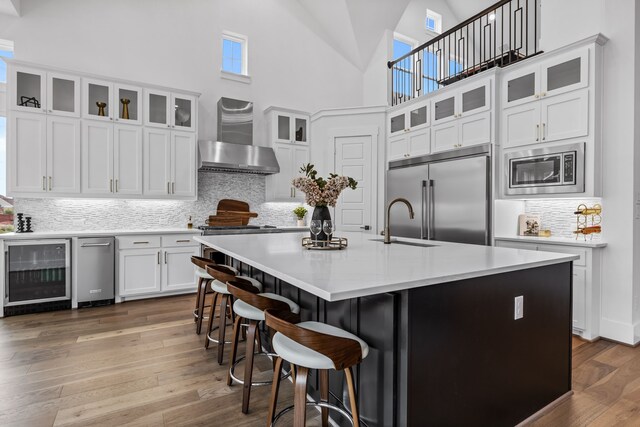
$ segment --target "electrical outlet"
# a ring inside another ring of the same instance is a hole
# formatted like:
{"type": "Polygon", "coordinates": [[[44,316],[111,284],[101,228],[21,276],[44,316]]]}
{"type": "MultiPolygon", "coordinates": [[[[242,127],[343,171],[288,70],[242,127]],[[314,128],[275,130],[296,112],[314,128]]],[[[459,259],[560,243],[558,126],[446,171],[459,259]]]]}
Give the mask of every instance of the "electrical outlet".
{"type": "Polygon", "coordinates": [[[523,310],[523,296],[516,296],[514,300],[514,320],[522,319],[524,315],[523,310]]]}

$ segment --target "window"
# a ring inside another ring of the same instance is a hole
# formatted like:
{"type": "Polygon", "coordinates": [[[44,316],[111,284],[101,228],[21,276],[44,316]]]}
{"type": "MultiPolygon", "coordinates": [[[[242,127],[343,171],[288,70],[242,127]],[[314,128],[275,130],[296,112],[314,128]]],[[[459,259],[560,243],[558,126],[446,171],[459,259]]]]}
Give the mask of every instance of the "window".
{"type": "Polygon", "coordinates": [[[222,39],[222,71],[240,75],[248,75],[247,61],[248,57],[247,37],[245,36],[224,31],[222,39]]]}
{"type": "MultiPolygon", "coordinates": [[[[6,171],[6,121],[4,109],[6,94],[6,63],[0,59],[0,233],[13,231],[13,200],[5,196],[6,192],[6,180],[7,176],[6,171]]],[[[9,41],[0,40],[0,57],[4,57],[9,58],[13,57],[13,43],[9,41]]]]}
{"type": "Polygon", "coordinates": [[[442,16],[439,14],[427,8],[426,14],[425,25],[426,30],[440,34],[442,31],[442,16]]]}
{"type": "MultiPolygon", "coordinates": [[[[394,65],[393,71],[393,91],[396,93],[401,95],[412,96],[413,66],[413,57],[408,57],[394,65]]],[[[395,60],[409,53],[418,45],[417,41],[397,33],[394,33],[392,59],[395,60]]]]}

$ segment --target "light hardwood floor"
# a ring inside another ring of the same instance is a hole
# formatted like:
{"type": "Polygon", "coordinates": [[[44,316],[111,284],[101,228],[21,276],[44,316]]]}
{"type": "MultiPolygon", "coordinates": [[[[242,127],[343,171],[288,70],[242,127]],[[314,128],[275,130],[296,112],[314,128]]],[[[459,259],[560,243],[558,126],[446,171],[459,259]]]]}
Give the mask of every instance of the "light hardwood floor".
{"type": "MultiPolygon", "coordinates": [[[[82,310],[53,312],[0,319],[0,426],[80,426],[97,425],[120,426],[182,426],[265,426],[269,387],[255,387],[252,392],[250,415],[241,414],[241,386],[226,387],[226,366],[221,367],[216,363],[215,347],[207,351],[203,347],[204,334],[198,337],[190,314],[194,296],[179,296],[82,310]]],[[[640,426],[640,348],[631,348],[602,340],[592,344],[574,340],[573,382],[575,393],[570,399],[536,422],[534,426],[640,426]]],[[[284,382],[280,395],[280,407],[292,403],[290,382],[284,382]]]]}

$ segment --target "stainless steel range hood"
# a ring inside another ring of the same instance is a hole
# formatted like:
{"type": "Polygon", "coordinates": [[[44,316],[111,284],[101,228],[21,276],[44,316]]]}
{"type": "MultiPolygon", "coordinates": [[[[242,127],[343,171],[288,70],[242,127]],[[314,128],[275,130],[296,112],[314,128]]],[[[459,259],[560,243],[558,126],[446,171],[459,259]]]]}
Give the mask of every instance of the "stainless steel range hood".
{"type": "Polygon", "coordinates": [[[218,141],[209,141],[205,140],[199,141],[200,170],[207,171],[217,171],[262,174],[270,174],[279,173],[280,169],[274,152],[272,148],[252,145],[253,123],[252,118],[253,106],[251,102],[236,100],[222,97],[218,103],[218,141]]]}

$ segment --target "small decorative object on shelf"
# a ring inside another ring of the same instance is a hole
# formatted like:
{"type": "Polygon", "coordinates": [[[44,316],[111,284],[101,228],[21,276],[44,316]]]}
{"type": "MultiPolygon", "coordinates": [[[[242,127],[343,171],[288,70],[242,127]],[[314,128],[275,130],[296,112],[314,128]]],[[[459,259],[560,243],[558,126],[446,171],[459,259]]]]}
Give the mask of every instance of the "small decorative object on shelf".
{"type": "Polygon", "coordinates": [[[518,216],[519,222],[519,236],[538,236],[540,228],[540,217],[536,215],[522,214],[518,216]]]}
{"type": "Polygon", "coordinates": [[[189,216],[188,219],[187,227],[188,229],[192,229],[193,228],[192,217],[193,216],[189,216]]]}
{"type": "Polygon", "coordinates": [[[302,240],[302,244],[303,248],[310,250],[339,250],[347,248],[348,242],[346,238],[334,237],[328,241],[317,241],[310,237],[304,237],[302,240]]]}
{"type": "Polygon", "coordinates": [[[36,108],[40,108],[40,103],[35,97],[21,96],[20,99],[20,106],[23,106],[36,108]]]}
{"type": "Polygon", "coordinates": [[[317,172],[314,165],[310,163],[302,166],[300,170],[305,176],[293,179],[292,185],[305,193],[306,204],[313,207],[312,222],[315,220],[320,221],[320,229],[317,236],[312,236],[313,239],[324,242],[329,241],[329,236],[322,229],[322,222],[331,220],[330,212],[327,206],[335,207],[338,197],[345,188],[357,189],[357,181],[350,177],[342,176],[332,173],[327,180],[317,176],[317,172]]]}
{"type": "Polygon", "coordinates": [[[96,105],[98,108],[98,116],[105,116],[105,107],[108,105],[104,102],[98,101],[97,100],[96,105]]]}
{"type": "Polygon", "coordinates": [[[24,232],[24,227],[25,225],[23,217],[25,215],[22,213],[17,213],[16,216],[17,218],[17,222],[16,233],[20,233],[24,232]]]}
{"type": "Polygon", "coordinates": [[[185,123],[189,122],[190,116],[190,115],[189,111],[183,108],[179,107],[177,107],[175,111],[175,116],[176,122],[180,124],[180,126],[185,126],[185,123]]]}
{"type": "Polygon", "coordinates": [[[297,218],[297,225],[301,227],[305,225],[304,222],[304,218],[308,212],[307,209],[302,206],[297,206],[293,211],[297,218]]]}
{"type": "Polygon", "coordinates": [[[303,128],[302,126],[297,130],[296,131],[296,136],[295,134],[296,141],[303,141],[303,128]]]}
{"type": "Polygon", "coordinates": [[[601,233],[601,219],[602,208],[600,204],[596,204],[592,207],[588,207],[584,204],[580,204],[574,213],[576,217],[577,224],[576,229],[573,233],[576,234],[576,240],[581,234],[586,241],[586,237],[588,234],[592,240],[593,238],[593,234],[601,233]]]}
{"type": "Polygon", "coordinates": [[[27,216],[26,218],[25,216],[25,228],[24,232],[27,233],[33,232],[33,230],[31,228],[31,217],[27,216]]]}
{"type": "MultiPolygon", "coordinates": [[[[121,98],[120,101],[123,105],[121,117],[122,119],[129,120],[130,118],[129,113],[129,109],[130,99],[125,98],[121,98]]],[[[104,115],[104,111],[103,110],[103,114],[100,115],[104,115]]]]}

